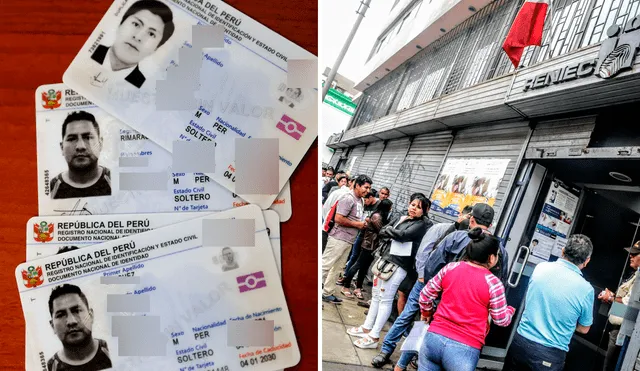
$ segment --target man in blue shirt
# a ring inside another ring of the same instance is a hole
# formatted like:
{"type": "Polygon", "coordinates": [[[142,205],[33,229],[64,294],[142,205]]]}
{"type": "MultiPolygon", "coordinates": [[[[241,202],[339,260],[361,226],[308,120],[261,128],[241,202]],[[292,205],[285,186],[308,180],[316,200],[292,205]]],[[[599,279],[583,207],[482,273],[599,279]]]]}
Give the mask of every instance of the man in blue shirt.
{"type": "Polygon", "coordinates": [[[525,308],[518,328],[506,357],[503,371],[524,371],[531,370],[558,371],[563,369],[568,347],[574,332],[585,334],[589,331],[593,318],[594,288],[583,278],[581,270],[589,263],[593,248],[592,241],[586,236],[578,234],[570,236],[562,253],[562,258],[554,262],[544,262],[537,265],[532,274],[525,299],[525,308]]]}

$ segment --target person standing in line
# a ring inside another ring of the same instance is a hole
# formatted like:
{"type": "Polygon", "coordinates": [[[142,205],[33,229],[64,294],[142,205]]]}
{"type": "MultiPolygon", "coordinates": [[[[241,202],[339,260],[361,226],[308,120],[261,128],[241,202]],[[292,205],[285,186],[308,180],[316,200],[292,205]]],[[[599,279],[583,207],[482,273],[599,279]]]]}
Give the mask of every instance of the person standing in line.
{"type": "Polygon", "coordinates": [[[322,207],[322,220],[323,224],[322,229],[322,252],[324,253],[328,239],[329,234],[330,230],[330,223],[334,215],[338,199],[353,190],[355,181],[355,179],[344,176],[347,180],[347,185],[343,186],[334,192],[330,194],[325,203],[322,207]]]}
{"type": "Polygon", "coordinates": [[[323,186],[325,185],[334,178],[334,175],[335,171],[333,167],[329,166],[325,172],[325,174],[322,180],[323,182],[323,186]]]}
{"type": "Polygon", "coordinates": [[[323,253],[322,258],[322,275],[326,277],[323,288],[322,301],[339,304],[342,300],[334,296],[335,284],[343,263],[346,259],[352,245],[355,240],[358,231],[366,227],[367,223],[364,219],[364,202],[362,198],[370,191],[372,181],[367,175],[361,175],[356,178],[354,190],[342,196],[337,202],[335,218],[335,224],[329,233],[326,249],[323,253]]]}
{"type": "MultiPolygon", "coordinates": [[[[341,275],[336,284],[340,286],[344,286],[344,278],[347,274],[347,273],[356,262],[360,255],[363,236],[364,230],[360,230],[357,235],[354,243],[351,250],[344,270],[341,275]]],[[[364,211],[365,221],[369,222],[370,217],[375,209],[375,205],[377,201],[376,195],[373,189],[364,197],[364,211]]]]}
{"type": "Polygon", "coordinates": [[[583,334],[587,334],[593,321],[594,288],[583,278],[582,271],[590,261],[593,248],[591,240],[586,235],[576,234],[570,236],[559,260],[552,262],[543,262],[537,265],[531,276],[525,299],[525,308],[519,326],[506,355],[503,371],[558,371],[563,370],[567,351],[574,331],[583,334]]]}
{"type": "Polygon", "coordinates": [[[413,269],[415,258],[420,242],[428,227],[425,215],[430,206],[430,201],[424,197],[418,196],[409,204],[408,214],[392,221],[380,231],[379,237],[391,239],[380,255],[382,260],[386,261],[386,266],[393,266],[391,275],[384,281],[379,275],[374,278],[373,293],[372,301],[364,324],[347,330],[347,334],[361,338],[353,342],[355,346],[364,349],[376,349],[380,336],[380,332],[390,316],[396,292],[401,282],[407,276],[407,271],[413,269]],[[398,249],[405,249],[404,243],[408,243],[410,250],[408,255],[397,255],[401,252],[393,248],[394,241],[398,245],[403,245],[398,249]]]}
{"type": "Polygon", "coordinates": [[[472,241],[467,246],[464,261],[449,263],[438,272],[436,276],[427,282],[420,295],[420,305],[422,313],[422,320],[430,324],[419,354],[419,371],[438,371],[442,370],[461,371],[475,371],[481,351],[490,327],[486,318],[490,317],[497,326],[507,327],[510,323],[516,308],[507,305],[504,285],[489,269],[498,264],[499,240],[493,236],[485,233],[480,227],[467,232],[472,241]],[[442,294],[437,310],[433,315],[434,301],[442,294]]]}
{"type": "Polygon", "coordinates": [[[335,191],[341,188],[342,186],[347,185],[348,179],[348,177],[343,173],[338,173],[340,174],[336,175],[335,180],[337,184],[335,186],[331,187],[330,191],[327,194],[327,198],[335,191]]]}
{"type": "MultiPolygon", "coordinates": [[[[325,184],[322,189],[322,203],[324,204],[330,192],[330,191],[333,187],[338,185],[339,179],[346,174],[342,171],[338,171],[335,176],[335,178],[332,178],[328,180],[325,184]]],[[[329,173],[333,174],[333,172],[327,171],[327,173],[329,173]]]]}
{"type": "MultiPolygon", "coordinates": [[[[472,210],[472,206],[466,206],[460,213],[456,222],[452,223],[440,223],[433,226],[427,231],[422,240],[416,256],[415,265],[418,277],[408,297],[407,302],[403,310],[391,327],[384,340],[381,351],[372,361],[372,365],[377,368],[383,367],[389,360],[403,334],[407,335],[414,322],[414,318],[420,309],[419,304],[420,293],[424,287],[425,283],[424,276],[424,267],[431,253],[446,236],[458,230],[462,230],[466,231],[469,227],[469,220],[472,210]]],[[[398,362],[395,367],[395,371],[401,371],[405,370],[416,353],[412,352],[403,352],[398,362]]]]}
{"type": "Polygon", "coordinates": [[[390,191],[388,187],[384,187],[380,189],[379,194],[379,200],[383,200],[388,199],[390,195],[390,191]]]}
{"type": "MultiPolygon", "coordinates": [[[[407,270],[407,274],[404,280],[400,284],[398,290],[397,311],[398,315],[402,313],[407,302],[412,289],[419,276],[416,270],[416,264],[414,259],[414,264],[412,265],[410,270],[407,270]]],[[[430,209],[431,202],[429,199],[429,208],[424,211],[424,217],[427,224],[427,231],[433,226],[433,222],[429,218],[428,213],[430,209]]],[[[421,197],[428,198],[424,194],[420,193],[415,194],[414,198],[420,195],[421,197]]],[[[421,242],[424,237],[424,233],[421,237],[421,242]]],[[[417,251],[416,254],[417,257],[417,251]]]]}
{"type": "MultiPolygon", "coordinates": [[[[428,260],[425,265],[425,270],[424,277],[429,279],[437,274],[438,271],[448,263],[458,259],[463,258],[466,251],[465,248],[470,241],[469,237],[465,231],[455,231],[444,238],[437,246],[435,251],[430,255],[428,260]]],[[[489,205],[485,203],[478,203],[472,206],[471,216],[469,220],[469,228],[474,230],[477,226],[482,229],[484,233],[491,234],[489,230],[492,224],[495,213],[494,209],[489,205]]],[[[498,262],[491,270],[502,282],[505,286],[508,280],[508,254],[503,244],[500,242],[499,257],[498,262]]]]}
{"type": "Polygon", "coordinates": [[[377,208],[373,213],[367,226],[363,231],[363,235],[361,248],[362,250],[356,262],[349,270],[345,276],[343,283],[344,288],[340,292],[348,298],[356,297],[361,300],[364,300],[362,293],[363,282],[371,264],[374,260],[374,254],[378,247],[378,234],[381,228],[389,223],[389,214],[393,203],[389,200],[381,200],[377,208]],[[351,282],[356,273],[359,273],[356,282],[356,288],[351,294],[350,290],[351,282]]]}
{"type": "MultiPolygon", "coordinates": [[[[629,253],[629,264],[633,271],[632,275],[623,282],[618,289],[615,294],[606,288],[599,294],[598,299],[605,303],[613,304],[614,302],[621,303],[625,305],[629,304],[631,289],[638,275],[638,269],[640,266],[640,241],[638,241],[631,247],[625,248],[629,253]]],[[[611,371],[615,370],[616,364],[622,347],[616,344],[620,328],[623,322],[623,318],[611,314],[608,318],[609,323],[612,325],[612,329],[609,333],[609,339],[607,351],[603,367],[603,371],[611,371]]]]}

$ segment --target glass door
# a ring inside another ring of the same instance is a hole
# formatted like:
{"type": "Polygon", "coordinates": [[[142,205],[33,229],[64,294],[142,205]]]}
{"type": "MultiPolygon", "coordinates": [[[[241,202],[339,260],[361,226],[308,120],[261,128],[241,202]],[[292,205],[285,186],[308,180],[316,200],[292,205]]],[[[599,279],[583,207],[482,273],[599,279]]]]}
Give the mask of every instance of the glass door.
{"type": "MultiPolygon", "coordinates": [[[[509,345],[514,335],[524,308],[524,300],[531,275],[536,265],[541,262],[557,260],[566,242],[566,238],[570,235],[575,226],[575,220],[582,198],[582,191],[555,178],[550,174],[545,173],[532,206],[530,217],[527,222],[518,247],[511,259],[512,263],[508,283],[506,290],[507,302],[516,309],[516,313],[509,327],[500,327],[492,324],[482,352],[482,358],[489,361],[501,362],[505,357],[509,345]]],[[[518,213],[526,211],[521,209],[518,213]]]]}

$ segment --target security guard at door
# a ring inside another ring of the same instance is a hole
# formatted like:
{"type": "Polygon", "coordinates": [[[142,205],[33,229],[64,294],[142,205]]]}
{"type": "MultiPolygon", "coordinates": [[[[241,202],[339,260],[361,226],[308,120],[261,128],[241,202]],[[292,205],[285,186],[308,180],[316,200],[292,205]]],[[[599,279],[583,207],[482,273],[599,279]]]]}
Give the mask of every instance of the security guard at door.
{"type": "MultiPolygon", "coordinates": [[[[611,303],[616,302],[628,305],[632,287],[638,274],[638,269],[640,266],[640,241],[637,241],[633,246],[625,249],[629,252],[630,262],[630,266],[635,272],[633,275],[622,283],[615,294],[606,288],[599,294],[598,299],[606,303],[611,303]]],[[[609,334],[609,341],[603,369],[603,371],[614,371],[617,362],[622,347],[615,344],[618,336],[619,330],[623,322],[623,318],[611,314],[608,319],[613,328],[609,334]]]]}

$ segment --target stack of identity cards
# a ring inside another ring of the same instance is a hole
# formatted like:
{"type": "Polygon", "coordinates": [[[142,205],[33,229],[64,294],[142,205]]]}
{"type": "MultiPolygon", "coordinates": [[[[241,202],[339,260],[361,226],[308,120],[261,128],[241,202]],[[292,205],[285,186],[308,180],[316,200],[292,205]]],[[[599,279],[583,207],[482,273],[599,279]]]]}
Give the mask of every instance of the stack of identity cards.
{"type": "Polygon", "coordinates": [[[62,77],[63,83],[44,84],[36,90],[36,112],[39,214],[26,224],[26,262],[16,267],[16,278],[26,322],[26,371],[160,370],[182,371],[277,370],[296,365],[301,357],[280,279],[281,269],[280,223],[292,217],[289,179],[317,136],[317,58],[220,0],[118,0],[113,3],[62,77]]]}

